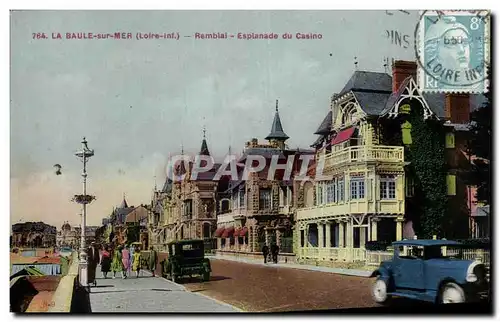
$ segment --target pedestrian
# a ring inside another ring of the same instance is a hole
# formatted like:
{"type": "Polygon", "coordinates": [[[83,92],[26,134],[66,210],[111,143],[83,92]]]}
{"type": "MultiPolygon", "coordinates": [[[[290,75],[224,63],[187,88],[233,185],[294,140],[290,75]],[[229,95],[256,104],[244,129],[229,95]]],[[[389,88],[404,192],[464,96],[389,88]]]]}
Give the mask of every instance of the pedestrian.
{"type": "Polygon", "coordinates": [[[275,264],[279,263],[278,262],[279,245],[278,247],[277,244],[273,243],[271,247],[272,259],[275,264]]]}
{"type": "MultiPolygon", "coordinates": [[[[130,251],[131,264],[129,269],[131,272],[132,268],[132,263],[134,256],[135,246],[131,244],[129,247],[130,251]]],[[[128,275],[131,276],[131,274],[128,275]]]]}
{"type": "Polygon", "coordinates": [[[122,247],[118,246],[113,255],[113,259],[111,265],[111,269],[113,273],[113,279],[117,278],[116,277],[116,273],[119,272],[121,273],[123,279],[124,277],[125,279],[123,272],[123,266],[122,259],[121,248],[122,247]]]}
{"type": "Polygon", "coordinates": [[[99,251],[95,242],[92,242],[90,247],[89,247],[87,251],[88,257],[88,283],[91,284],[93,283],[95,286],[96,282],[95,280],[96,274],[96,269],[99,262],[99,251]]]}
{"type": "Polygon", "coordinates": [[[265,243],[262,249],[262,251],[264,258],[264,263],[267,263],[267,259],[269,252],[269,248],[265,243]]]}
{"type": "Polygon", "coordinates": [[[141,255],[139,250],[136,246],[134,253],[132,261],[133,261],[132,266],[133,266],[132,268],[136,273],[136,277],[138,278],[140,273],[141,257],[141,255]]]}
{"type": "Polygon", "coordinates": [[[122,250],[122,256],[123,270],[124,270],[123,274],[125,277],[126,279],[127,275],[127,274],[130,269],[130,253],[128,245],[122,250]]]}
{"type": "Polygon", "coordinates": [[[155,272],[158,258],[157,253],[154,249],[152,245],[150,248],[150,252],[148,260],[148,269],[152,272],[152,276],[155,277],[155,272]]]}
{"type": "Polygon", "coordinates": [[[101,271],[105,280],[107,277],[108,272],[110,271],[111,263],[111,256],[110,251],[108,246],[105,246],[104,250],[102,251],[101,258],[101,263],[100,261],[101,267],[101,271]]]}

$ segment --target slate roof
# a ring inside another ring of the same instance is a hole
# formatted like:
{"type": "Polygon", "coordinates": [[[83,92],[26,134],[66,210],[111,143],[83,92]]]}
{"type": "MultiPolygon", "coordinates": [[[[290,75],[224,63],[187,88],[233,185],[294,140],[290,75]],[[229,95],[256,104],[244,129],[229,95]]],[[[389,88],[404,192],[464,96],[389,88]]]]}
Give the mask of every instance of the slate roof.
{"type": "Polygon", "coordinates": [[[120,206],[118,207],[121,208],[128,208],[128,205],[125,199],[126,198],[124,198],[120,206]]]}
{"type": "Polygon", "coordinates": [[[286,140],[289,138],[285,133],[283,129],[279,115],[278,109],[276,106],[276,111],[272,125],[270,134],[265,138],[266,140],[277,139],[282,140],[286,140]]]}
{"type": "Polygon", "coordinates": [[[326,116],[323,120],[318,128],[314,134],[327,134],[331,131],[332,121],[332,111],[330,108],[330,110],[326,116]]]}
{"type": "Polygon", "coordinates": [[[365,71],[355,71],[347,83],[339,94],[339,96],[351,91],[376,92],[385,92],[392,93],[392,78],[389,74],[384,73],[365,71]]]}
{"type": "Polygon", "coordinates": [[[210,156],[210,154],[207,143],[205,138],[203,138],[201,147],[200,152],[199,154],[202,155],[210,156]]]}
{"type": "Polygon", "coordinates": [[[141,206],[139,206],[129,213],[126,217],[125,222],[128,223],[138,222],[148,217],[148,211],[145,207],[141,206]]]}
{"type": "Polygon", "coordinates": [[[321,144],[323,142],[324,138],[323,136],[319,136],[311,146],[310,144],[310,146],[315,148],[321,144]]]}
{"type": "Polygon", "coordinates": [[[382,93],[362,92],[354,91],[353,93],[356,99],[359,103],[364,112],[370,115],[380,115],[386,106],[386,103],[390,97],[390,93],[382,93]]]}
{"type": "Polygon", "coordinates": [[[282,159],[286,159],[283,153],[280,149],[272,148],[247,148],[244,152],[240,159],[237,161],[240,162],[246,160],[247,156],[250,155],[259,155],[263,156],[267,159],[271,159],[273,155],[279,155],[278,159],[280,160],[282,159]]]}

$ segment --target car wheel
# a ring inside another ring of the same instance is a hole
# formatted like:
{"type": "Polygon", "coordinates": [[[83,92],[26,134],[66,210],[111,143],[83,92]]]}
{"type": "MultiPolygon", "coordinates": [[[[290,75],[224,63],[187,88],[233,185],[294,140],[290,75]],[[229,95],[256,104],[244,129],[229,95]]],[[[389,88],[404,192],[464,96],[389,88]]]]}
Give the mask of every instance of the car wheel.
{"type": "Polygon", "coordinates": [[[465,301],[465,294],[462,288],[458,285],[454,283],[446,283],[441,289],[440,296],[440,300],[439,302],[443,304],[458,303],[464,303],[465,301]]]}
{"type": "Polygon", "coordinates": [[[377,278],[377,279],[373,285],[372,290],[372,296],[375,301],[376,302],[382,304],[386,303],[390,298],[388,294],[388,284],[386,280],[379,278],[377,278]]]}
{"type": "Polygon", "coordinates": [[[204,272],[202,275],[202,280],[206,282],[210,280],[210,272],[204,272]]]}

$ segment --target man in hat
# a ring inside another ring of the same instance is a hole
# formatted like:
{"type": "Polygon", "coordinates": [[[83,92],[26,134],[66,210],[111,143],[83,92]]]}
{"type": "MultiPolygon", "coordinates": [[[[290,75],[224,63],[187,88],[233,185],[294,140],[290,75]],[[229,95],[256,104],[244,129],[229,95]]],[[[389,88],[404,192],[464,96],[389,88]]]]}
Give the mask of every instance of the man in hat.
{"type": "Polygon", "coordinates": [[[96,283],[95,278],[97,266],[100,260],[99,250],[96,243],[92,242],[90,247],[89,247],[87,251],[88,263],[88,283],[90,284],[94,283],[94,286],[96,283]]]}

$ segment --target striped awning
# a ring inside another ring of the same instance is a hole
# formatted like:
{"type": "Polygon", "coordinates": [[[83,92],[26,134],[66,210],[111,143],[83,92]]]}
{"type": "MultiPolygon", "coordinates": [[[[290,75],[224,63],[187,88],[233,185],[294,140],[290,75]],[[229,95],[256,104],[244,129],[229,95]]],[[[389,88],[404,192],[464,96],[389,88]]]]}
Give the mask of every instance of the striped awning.
{"type": "Polygon", "coordinates": [[[215,232],[214,236],[216,237],[220,237],[223,233],[225,229],[225,227],[221,227],[219,228],[218,228],[215,232]]]}
{"type": "Polygon", "coordinates": [[[242,231],[241,227],[239,227],[235,229],[233,235],[233,237],[239,237],[240,235],[241,229],[242,231]]]}
{"type": "Polygon", "coordinates": [[[246,236],[248,232],[248,228],[247,227],[243,227],[240,232],[240,237],[244,237],[246,236]]]}
{"type": "Polygon", "coordinates": [[[226,238],[230,237],[233,233],[234,231],[234,227],[231,226],[231,227],[226,228],[222,234],[221,238],[226,238]]]}
{"type": "Polygon", "coordinates": [[[350,127],[339,132],[332,140],[331,144],[333,145],[341,143],[350,139],[354,133],[355,129],[355,127],[350,127]]]}

